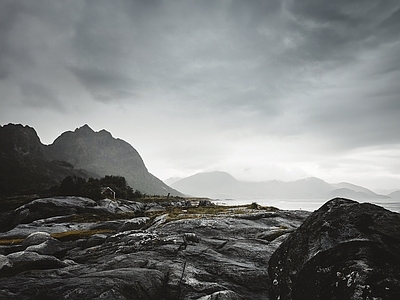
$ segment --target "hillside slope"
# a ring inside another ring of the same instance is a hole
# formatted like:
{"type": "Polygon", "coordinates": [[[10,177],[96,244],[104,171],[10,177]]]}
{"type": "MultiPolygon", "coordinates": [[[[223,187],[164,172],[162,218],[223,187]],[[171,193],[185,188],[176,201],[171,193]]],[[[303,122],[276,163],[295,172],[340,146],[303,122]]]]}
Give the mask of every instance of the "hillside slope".
{"type": "Polygon", "coordinates": [[[93,131],[87,124],[73,131],[67,131],[62,134],[50,145],[45,147],[46,156],[51,160],[62,160],[72,164],[77,168],[82,169],[95,176],[100,177],[107,175],[116,175],[125,177],[129,186],[136,190],[149,194],[166,195],[169,193],[172,195],[182,195],[164,183],[160,179],[149,173],[140,155],[130,144],[123,140],[115,138],[108,131],[104,130],[97,132],[93,131]]]}
{"type": "Polygon", "coordinates": [[[103,177],[107,175],[115,175],[125,177],[129,186],[145,194],[165,195],[169,194],[180,196],[182,194],[164,183],[148,171],[138,152],[128,143],[120,139],[113,138],[111,134],[105,130],[95,132],[87,124],[73,131],[63,132],[51,145],[44,146],[41,142],[34,128],[17,124],[9,124],[0,127],[0,196],[6,196],[14,194],[35,193],[40,192],[57,184],[67,176],[73,175],[83,177],[103,177]]]}
{"type": "Polygon", "coordinates": [[[73,175],[85,177],[88,174],[81,170],[75,170],[71,164],[61,161],[49,161],[45,155],[45,149],[36,132],[32,127],[13,124],[9,124],[0,127],[0,195],[6,195],[30,193],[34,193],[50,187],[56,184],[68,175],[73,175]]]}

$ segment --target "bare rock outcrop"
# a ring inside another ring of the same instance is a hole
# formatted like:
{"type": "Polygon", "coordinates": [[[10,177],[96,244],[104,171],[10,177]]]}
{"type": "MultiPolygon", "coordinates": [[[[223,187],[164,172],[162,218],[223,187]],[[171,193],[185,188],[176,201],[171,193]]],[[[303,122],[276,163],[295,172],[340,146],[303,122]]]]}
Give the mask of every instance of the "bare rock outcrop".
{"type": "Polygon", "coordinates": [[[392,212],[381,207],[367,203],[360,203],[351,200],[336,198],[326,203],[319,209],[310,215],[300,227],[286,239],[272,256],[269,262],[269,273],[271,280],[271,289],[270,298],[283,300],[296,299],[361,299],[398,299],[400,292],[400,214],[392,212]]]}
{"type": "Polygon", "coordinates": [[[193,208],[188,213],[188,207],[172,203],[162,211],[156,212],[151,209],[155,204],[148,203],[141,205],[134,202],[114,201],[112,210],[104,212],[104,201],[93,202],[89,199],[73,197],[61,197],[36,200],[15,210],[19,212],[30,210],[16,227],[0,234],[0,280],[0,299],[149,299],[157,300],[200,299],[204,300],[221,299],[231,300],[246,299],[263,300],[268,298],[268,275],[266,266],[270,257],[284,239],[304,221],[310,212],[298,211],[279,211],[275,209],[226,208],[221,213],[212,206],[193,208]]]}

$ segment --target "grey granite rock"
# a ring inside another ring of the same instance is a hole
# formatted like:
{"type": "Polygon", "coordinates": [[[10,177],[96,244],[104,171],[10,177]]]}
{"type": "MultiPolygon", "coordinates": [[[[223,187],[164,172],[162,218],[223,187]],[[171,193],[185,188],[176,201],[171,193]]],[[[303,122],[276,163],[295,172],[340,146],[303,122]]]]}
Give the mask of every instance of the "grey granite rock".
{"type": "Polygon", "coordinates": [[[52,239],[52,238],[50,234],[46,232],[39,231],[37,232],[32,233],[25,238],[22,244],[24,246],[28,246],[26,247],[33,245],[37,245],[49,240],[52,239]]]}
{"type": "Polygon", "coordinates": [[[0,271],[1,273],[5,273],[9,271],[8,270],[12,268],[12,263],[8,257],[0,254],[0,271]]]}
{"type": "Polygon", "coordinates": [[[238,294],[232,291],[228,290],[226,290],[222,291],[216,292],[210,295],[205,296],[198,299],[199,300],[244,300],[244,298],[238,294]]]}
{"type": "Polygon", "coordinates": [[[25,272],[31,270],[36,270],[53,269],[62,268],[66,266],[66,264],[53,256],[49,255],[42,255],[35,252],[27,251],[22,251],[14,253],[7,255],[7,257],[13,266],[9,269],[7,273],[3,273],[2,275],[16,274],[21,272],[25,272]]]}
{"type": "Polygon", "coordinates": [[[130,230],[139,229],[145,226],[150,220],[150,218],[146,217],[137,217],[125,221],[119,228],[119,231],[125,231],[130,230]]]}
{"type": "Polygon", "coordinates": [[[367,203],[360,203],[350,200],[337,198],[328,202],[309,216],[301,226],[284,241],[272,256],[269,262],[269,273],[271,280],[271,299],[289,300],[294,299],[335,299],[339,300],[352,299],[399,299],[400,291],[400,214],[389,211],[381,207],[367,203]]]}
{"type": "MultiPolygon", "coordinates": [[[[290,233],[286,232],[299,226],[310,213],[297,211],[290,212],[282,211],[271,212],[260,209],[240,213],[227,210],[226,214],[192,215],[185,213],[175,220],[170,218],[167,213],[153,218],[141,216],[113,221],[107,218],[122,211],[111,202],[104,201],[99,203],[73,198],[70,206],[67,196],[60,205],[55,205],[56,199],[39,201],[18,210],[29,209],[28,216],[32,214],[34,205],[49,204],[41,216],[38,208],[32,221],[26,218],[13,229],[0,234],[0,238],[10,239],[16,237],[25,238],[24,244],[3,246],[0,258],[4,271],[0,283],[0,299],[155,299],[159,300],[198,299],[268,299],[268,278],[267,267],[270,256],[290,233]],[[284,234],[270,241],[262,236],[280,229],[286,229],[284,234]],[[65,221],[84,219],[92,216],[107,216],[99,221],[90,223],[65,221]],[[56,241],[51,235],[62,232],[71,233],[56,241]],[[107,211],[108,202],[114,212],[107,211]]],[[[154,205],[138,205],[121,202],[125,208],[130,207],[132,214],[139,207],[145,211],[154,205]]]]}
{"type": "Polygon", "coordinates": [[[50,255],[57,256],[59,255],[65,250],[61,242],[56,239],[52,238],[51,238],[37,245],[33,245],[26,248],[25,251],[29,251],[44,255],[50,255]]]}

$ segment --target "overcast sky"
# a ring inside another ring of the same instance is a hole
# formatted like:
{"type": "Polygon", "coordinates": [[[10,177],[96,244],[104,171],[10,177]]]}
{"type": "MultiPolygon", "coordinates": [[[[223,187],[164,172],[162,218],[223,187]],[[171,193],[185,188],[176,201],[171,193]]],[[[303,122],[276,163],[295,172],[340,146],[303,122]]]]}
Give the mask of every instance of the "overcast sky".
{"type": "Polygon", "coordinates": [[[150,172],[162,179],[188,176],[198,172],[218,170],[227,171],[240,180],[261,181],[273,179],[292,180],[314,176],[332,183],[346,181],[373,189],[400,189],[400,1],[396,0],[236,0],[212,0],[40,1],[0,0],[0,124],[21,123],[35,128],[43,143],[48,144],[63,132],[87,124],[97,131],[104,128],[117,137],[125,140],[138,150],[150,172]]]}

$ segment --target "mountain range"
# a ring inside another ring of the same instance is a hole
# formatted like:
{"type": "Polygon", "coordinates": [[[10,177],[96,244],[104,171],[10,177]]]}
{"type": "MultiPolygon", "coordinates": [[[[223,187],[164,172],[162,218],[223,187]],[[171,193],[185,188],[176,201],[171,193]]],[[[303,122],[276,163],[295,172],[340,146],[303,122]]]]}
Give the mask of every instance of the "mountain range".
{"type": "Polygon", "coordinates": [[[73,131],[63,132],[50,146],[42,144],[35,130],[31,127],[18,124],[9,124],[0,127],[0,163],[2,167],[0,171],[0,195],[9,195],[17,193],[29,193],[48,188],[59,183],[62,179],[69,175],[98,178],[110,175],[123,176],[130,187],[143,193],[158,195],[183,195],[167,185],[148,171],[138,152],[128,143],[120,139],[115,138],[106,130],[95,132],[87,124],[73,131]]]}
{"type": "Polygon", "coordinates": [[[188,195],[206,197],[214,199],[331,199],[335,197],[350,198],[364,201],[381,199],[400,198],[400,191],[394,192],[388,195],[380,195],[366,188],[349,183],[344,182],[335,184],[328,183],[320,179],[313,177],[287,182],[275,180],[260,182],[251,182],[239,181],[231,175],[225,172],[215,171],[216,172],[199,173],[179,180],[175,178],[165,181],[174,188],[188,195]]]}
{"type": "Polygon", "coordinates": [[[262,182],[253,182],[239,181],[228,173],[219,171],[196,174],[182,179],[178,178],[172,178],[163,182],[148,171],[139,153],[128,143],[121,139],[115,138],[106,130],[95,132],[87,125],[63,133],[49,145],[42,144],[34,128],[17,124],[9,124],[0,127],[0,196],[27,193],[35,193],[56,185],[67,176],[91,177],[98,178],[108,175],[124,176],[129,186],[143,193],[154,195],[165,195],[169,194],[179,196],[186,195],[216,199],[330,199],[336,197],[348,198],[366,201],[382,199],[400,199],[400,191],[396,191],[386,195],[377,194],[366,188],[345,182],[334,184],[328,183],[320,179],[313,177],[288,182],[273,180],[262,182]]]}

